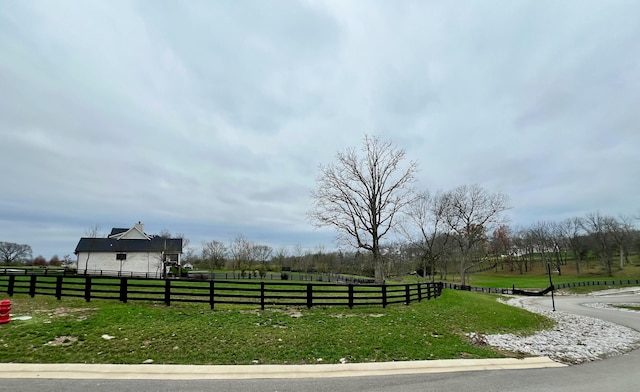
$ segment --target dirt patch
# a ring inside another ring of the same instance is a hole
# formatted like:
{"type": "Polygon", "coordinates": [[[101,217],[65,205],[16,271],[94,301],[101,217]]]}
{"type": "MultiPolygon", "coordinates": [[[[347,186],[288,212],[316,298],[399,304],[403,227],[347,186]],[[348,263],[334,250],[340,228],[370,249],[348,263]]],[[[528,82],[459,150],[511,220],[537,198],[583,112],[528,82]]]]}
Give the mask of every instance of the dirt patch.
{"type": "Polygon", "coordinates": [[[53,340],[44,344],[46,346],[69,346],[73,344],[78,341],[78,338],[73,336],[59,336],[61,337],[57,337],[53,340]]]}
{"type": "Polygon", "coordinates": [[[337,318],[341,319],[340,318],[354,317],[357,315],[351,314],[334,314],[336,315],[331,315],[331,317],[337,318]]]}
{"type": "Polygon", "coordinates": [[[88,318],[87,312],[88,313],[98,310],[98,308],[67,308],[61,307],[53,310],[49,309],[45,310],[35,310],[34,313],[47,313],[48,318],[69,317],[75,317],[76,321],[82,321],[88,318]]]}
{"type": "Polygon", "coordinates": [[[290,308],[283,312],[293,318],[296,318],[303,317],[303,316],[302,312],[296,309],[290,308]]]}
{"type": "Polygon", "coordinates": [[[247,314],[262,314],[265,312],[283,313],[293,318],[296,318],[303,317],[303,313],[299,310],[295,308],[288,308],[283,310],[281,309],[274,309],[264,310],[264,311],[259,309],[249,310],[243,310],[239,311],[240,313],[247,314]]]}

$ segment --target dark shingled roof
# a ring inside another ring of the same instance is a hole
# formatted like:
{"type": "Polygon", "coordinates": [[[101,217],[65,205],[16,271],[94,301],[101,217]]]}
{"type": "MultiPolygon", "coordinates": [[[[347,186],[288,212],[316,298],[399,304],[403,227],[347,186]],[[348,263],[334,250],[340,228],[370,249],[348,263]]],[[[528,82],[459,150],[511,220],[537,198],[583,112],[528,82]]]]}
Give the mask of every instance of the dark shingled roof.
{"type": "Polygon", "coordinates": [[[108,235],[111,236],[117,234],[119,234],[125,232],[129,230],[128,228],[112,228],[111,233],[108,235]]]}
{"type": "Polygon", "coordinates": [[[124,239],[120,240],[113,238],[86,238],[82,237],[79,242],[74,253],[85,252],[111,252],[115,253],[124,252],[159,252],[163,251],[171,253],[182,253],[182,238],[172,238],[154,237],[150,240],[142,239],[124,239]]]}

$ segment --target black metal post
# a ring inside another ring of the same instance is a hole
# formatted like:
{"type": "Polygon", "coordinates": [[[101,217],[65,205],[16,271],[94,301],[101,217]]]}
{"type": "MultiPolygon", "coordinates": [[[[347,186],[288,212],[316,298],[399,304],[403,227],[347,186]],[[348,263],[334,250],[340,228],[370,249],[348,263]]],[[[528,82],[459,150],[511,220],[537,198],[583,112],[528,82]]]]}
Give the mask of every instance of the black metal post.
{"type": "Polygon", "coordinates": [[[551,290],[552,306],[554,313],[556,310],[555,306],[554,293],[554,286],[553,286],[551,270],[550,264],[547,260],[547,266],[549,279],[551,290]]]}

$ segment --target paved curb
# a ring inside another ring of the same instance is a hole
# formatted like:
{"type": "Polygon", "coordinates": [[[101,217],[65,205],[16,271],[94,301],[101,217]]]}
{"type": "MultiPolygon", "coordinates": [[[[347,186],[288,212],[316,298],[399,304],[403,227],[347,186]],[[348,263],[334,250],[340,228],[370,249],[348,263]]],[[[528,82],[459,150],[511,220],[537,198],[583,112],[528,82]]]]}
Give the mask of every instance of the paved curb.
{"type": "Polygon", "coordinates": [[[490,370],[543,368],[568,366],[554,361],[547,357],[533,357],[521,359],[508,358],[488,359],[464,359],[367,363],[303,365],[223,365],[217,366],[195,365],[120,365],[106,364],[102,365],[84,364],[24,364],[10,363],[0,364],[0,379],[39,379],[104,379],[169,380],[228,379],[291,378],[318,378],[437,373],[490,370]]]}

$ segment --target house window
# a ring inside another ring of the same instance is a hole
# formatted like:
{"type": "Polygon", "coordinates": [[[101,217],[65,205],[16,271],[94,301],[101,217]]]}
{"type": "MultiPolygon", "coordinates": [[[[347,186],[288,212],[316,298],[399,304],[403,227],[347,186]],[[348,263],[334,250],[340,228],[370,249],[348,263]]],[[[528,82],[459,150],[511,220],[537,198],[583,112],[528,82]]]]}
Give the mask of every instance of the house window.
{"type": "Polygon", "coordinates": [[[117,253],[116,256],[116,260],[126,260],[126,254],[124,253],[117,253]]]}

